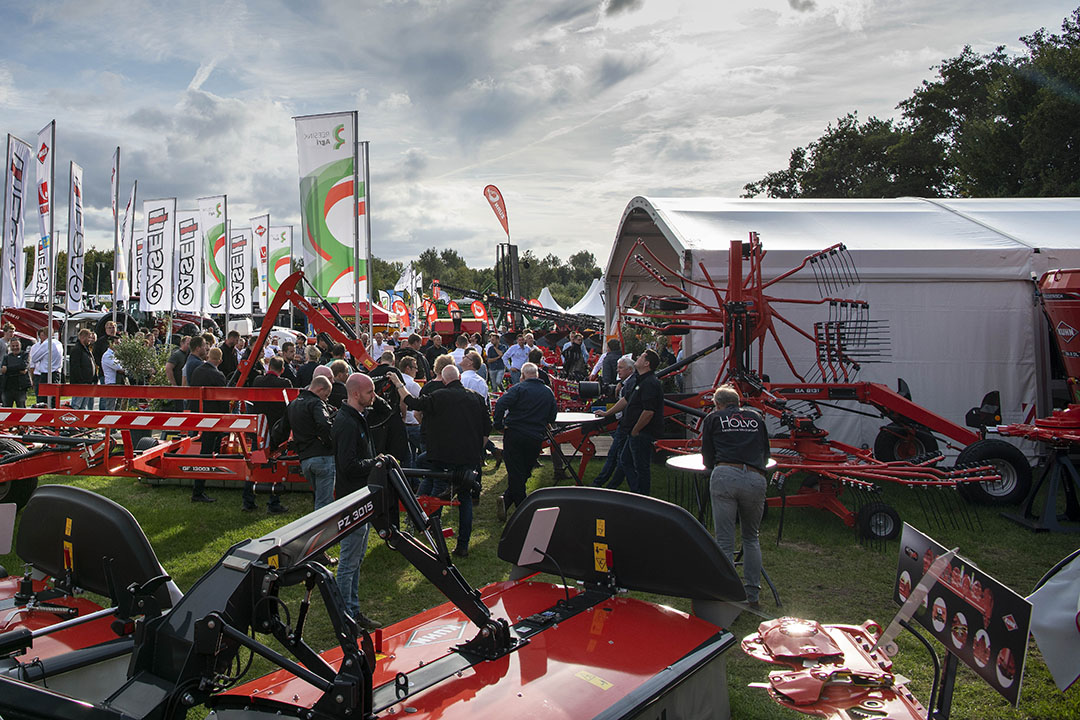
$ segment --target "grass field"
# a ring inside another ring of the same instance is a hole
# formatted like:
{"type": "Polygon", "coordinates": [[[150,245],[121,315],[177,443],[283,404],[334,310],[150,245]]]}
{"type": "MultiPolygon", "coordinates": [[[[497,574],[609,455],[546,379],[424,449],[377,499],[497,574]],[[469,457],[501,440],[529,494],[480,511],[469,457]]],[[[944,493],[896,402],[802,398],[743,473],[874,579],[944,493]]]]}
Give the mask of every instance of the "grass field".
{"type": "MultiPolygon", "coordinates": [[[[784,606],[778,609],[764,590],[762,596],[765,612],[813,618],[823,622],[859,623],[870,618],[886,624],[897,610],[891,598],[899,545],[895,540],[882,549],[857,545],[853,531],[820,510],[787,510],[782,544],[776,545],[779,513],[770,512],[762,527],[765,567],[778,589],[784,606]]],[[[41,482],[71,483],[104,494],[128,508],[140,522],[165,567],[183,590],[191,586],[232,544],[249,537],[258,536],[311,510],[312,496],[308,493],[288,494],[284,500],[291,510],[282,516],[240,512],[240,486],[209,489],[220,500],[212,505],[191,505],[187,487],[146,485],[129,478],[81,478],[49,477],[41,482]]],[[[948,547],[959,546],[960,553],[1024,596],[1048,568],[1077,547],[1077,536],[1034,534],[998,517],[994,509],[978,508],[979,529],[928,527],[911,492],[889,486],[883,496],[900,511],[901,516],[948,547]]],[[[1080,718],[1080,691],[1075,687],[1064,694],[1057,691],[1034,643],[1030,643],[1020,705],[1016,710],[962,665],[951,716],[959,719],[1080,718]]],[[[385,623],[393,622],[444,600],[406,561],[373,537],[362,572],[361,600],[365,613],[385,623]]],[[[502,527],[495,517],[494,496],[505,487],[505,471],[492,472],[490,464],[484,478],[485,493],[477,508],[470,556],[458,563],[464,577],[476,586],[508,577],[508,566],[497,558],[496,549],[502,527]]],[[[775,705],[762,690],[747,688],[747,683],[765,680],[770,668],[734,650],[729,655],[729,678],[734,718],[792,718],[800,715],[775,705]]],[[[896,671],[912,680],[912,688],[924,701],[929,696],[931,664],[924,649],[909,634],[901,636],[896,671]]],[[[311,644],[321,649],[331,646],[327,620],[315,616],[309,623],[311,644]]],[[[663,497],[671,490],[671,477],[664,468],[654,466],[654,494],[663,497]]],[[[761,619],[743,614],[730,629],[740,638],[754,631],[761,619]]],[[[532,488],[553,484],[551,467],[547,464],[533,474],[532,488]]],[[[0,556],[0,562],[13,574],[21,569],[16,556],[0,556]]],[[[647,598],[688,611],[689,602],[667,598],[647,598]]],[[[270,668],[257,660],[247,678],[253,679],[270,668]]],[[[456,512],[450,511],[447,524],[456,525],[456,512]]],[[[600,463],[591,464],[590,476],[599,470],[600,463]]]]}

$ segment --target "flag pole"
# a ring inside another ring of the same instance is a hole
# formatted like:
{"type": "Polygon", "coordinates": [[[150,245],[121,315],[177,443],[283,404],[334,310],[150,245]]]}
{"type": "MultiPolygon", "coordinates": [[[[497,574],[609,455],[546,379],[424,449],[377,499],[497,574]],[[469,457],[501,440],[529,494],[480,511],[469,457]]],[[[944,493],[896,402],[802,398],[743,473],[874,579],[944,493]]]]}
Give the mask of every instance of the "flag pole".
{"type": "Polygon", "coordinates": [[[49,290],[48,319],[47,323],[49,348],[48,353],[48,381],[52,382],[53,359],[52,355],[53,323],[53,306],[55,295],[54,288],[55,282],[54,213],[53,199],[55,171],[55,122],[51,126],[49,156],[49,186],[50,190],[48,223],[49,243],[49,290]]]}
{"type": "MultiPolygon", "coordinates": [[[[119,233],[119,197],[120,175],[120,145],[116,149],[115,178],[113,190],[114,196],[113,200],[114,216],[114,266],[112,276],[113,284],[112,321],[115,325],[117,317],[118,293],[118,286],[120,280],[116,271],[117,261],[120,252],[119,233]]],[[[123,281],[127,282],[126,273],[123,281]]]]}
{"type": "Polygon", "coordinates": [[[366,257],[365,262],[365,273],[367,277],[368,305],[368,329],[369,337],[373,337],[373,303],[372,298],[373,276],[371,240],[369,177],[369,141],[363,142],[364,150],[364,164],[365,242],[366,257]]]}
{"type": "MultiPolygon", "coordinates": [[[[353,217],[353,236],[354,270],[353,274],[354,286],[354,324],[356,337],[359,341],[361,336],[360,301],[360,270],[359,215],[359,185],[360,171],[359,154],[364,143],[354,142],[354,161],[353,184],[354,192],[352,201],[354,210],[353,217]]],[[[357,138],[358,132],[358,115],[354,110],[352,114],[353,132],[353,139],[357,138]]],[[[365,274],[369,274],[368,270],[365,266],[365,274]]],[[[369,294],[369,311],[370,309],[370,292],[369,294]]],[[[365,205],[365,215],[367,210],[365,205]]]]}

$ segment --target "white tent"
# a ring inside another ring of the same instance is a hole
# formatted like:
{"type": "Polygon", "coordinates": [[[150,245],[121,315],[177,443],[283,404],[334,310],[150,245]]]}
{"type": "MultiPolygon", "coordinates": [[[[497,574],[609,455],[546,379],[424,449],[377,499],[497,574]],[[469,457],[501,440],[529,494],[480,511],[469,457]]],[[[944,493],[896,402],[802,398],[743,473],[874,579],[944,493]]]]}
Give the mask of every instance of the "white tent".
{"type": "Polygon", "coordinates": [[[604,296],[604,288],[603,277],[594,279],[588,290],[579,301],[566,311],[571,314],[581,314],[601,317],[605,317],[604,296]]]}
{"type": "MultiPolygon", "coordinates": [[[[896,387],[897,377],[906,380],[916,402],[956,422],[990,390],[1001,390],[1003,422],[1019,422],[1050,413],[1049,346],[1045,323],[1035,299],[1032,277],[1056,267],[1080,267],[1080,198],[930,200],[915,198],[880,200],[745,200],[714,198],[667,199],[636,197],[626,207],[606,269],[606,298],[617,297],[624,309],[642,295],[675,295],[647,273],[633,257],[640,254],[671,282],[678,274],[703,283],[703,267],[719,287],[726,288],[728,249],[732,240],[746,241],[750,232],[758,232],[767,254],[763,264],[766,280],[799,265],[807,255],[840,242],[848,248],[860,281],[837,294],[870,302],[870,317],[887,323],[892,342],[886,362],[864,365],[858,378],[896,387]]],[[[821,423],[840,440],[871,445],[882,422],[842,413],[821,423]]],[[[807,299],[821,298],[810,267],[771,287],[769,295],[807,299]]],[[[716,352],[690,366],[688,389],[710,388],[722,358],[716,352]]],[[[814,347],[791,331],[781,330],[780,336],[800,373],[814,362],[814,347]]],[[[822,306],[777,306],[796,326],[812,331],[814,321],[828,319],[822,306]]],[[[767,346],[765,368],[773,381],[794,380],[774,345],[767,346]]],[[[717,340],[716,334],[696,331],[685,337],[688,354],[717,340]]],[[[695,297],[716,304],[710,291],[686,286],[695,297]]],[[[610,326],[616,318],[616,303],[608,303],[606,319],[610,326]]]]}
{"type": "Polygon", "coordinates": [[[548,287],[545,286],[540,293],[537,299],[544,308],[560,312],[564,312],[563,308],[553,297],[548,287]]]}

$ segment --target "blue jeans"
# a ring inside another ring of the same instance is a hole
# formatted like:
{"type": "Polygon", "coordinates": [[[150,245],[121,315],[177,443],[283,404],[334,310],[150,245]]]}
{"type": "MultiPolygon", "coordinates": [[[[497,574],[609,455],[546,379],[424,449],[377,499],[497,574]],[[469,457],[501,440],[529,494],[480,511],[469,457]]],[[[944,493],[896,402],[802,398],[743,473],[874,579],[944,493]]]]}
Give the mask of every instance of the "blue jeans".
{"type": "Polygon", "coordinates": [[[93,397],[72,397],[71,400],[70,405],[73,410],[93,410],[93,397]]]}
{"type": "Polygon", "coordinates": [[[762,555],[759,540],[759,530],[766,497],[767,479],[756,471],[721,465],[714,468],[710,477],[710,490],[715,533],[717,542],[722,552],[734,563],[736,515],[741,525],[744,585],[748,602],[755,602],[759,600],[762,555]]]}
{"type": "Polygon", "coordinates": [[[301,460],[302,473],[314,491],[314,509],[319,509],[334,502],[334,488],[336,477],[335,461],[333,456],[317,456],[301,460]]]}
{"type": "MultiPolygon", "coordinates": [[[[457,547],[467,551],[471,535],[473,520],[473,502],[470,490],[456,489],[451,496],[456,495],[459,502],[459,528],[457,534],[457,547]]],[[[439,479],[435,480],[425,476],[420,482],[417,492],[417,496],[428,495],[441,496],[445,494],[449,485],[448,481],[439,479]]],[[[435,465],[434,470],[450,472],[456,471],[479,470],[475,467],[464,465],[435,465]]],[[[442,507],[433,514],[441,516],[442,507]]]]}
{"type": "Polygon", "coordinates": [[[358,588],[359,572],[366,553],[369,537],[370,523],[365,523],[350,534],[343,538],[340,544],[340,552],[336,577],[336,583],[344,601],[345,607],[350,616],[356,618],[360,613],[358,588]]]}
{"type": "Polygon", "coordinates": [[[651,463],[653,447],[653,437],[645,432],[641,432],[636,436],[628,434],[627,441],[619,457],[619,467],[625,474],[630,491],[640,494],[649,495],[651,490],[651,463]]]}
{"type": "Polygon", "coordinates": [[[492,390],[497,391],[501,391],[504,377],[506,373],[505,367],[498,369],[488,369],[488,375],[489,385],[492,390]]]}
{"type": "Polygon", "coordinates": [[[410,463],[410,467],[417,467],[418,458],[424,451],[424,447],[421,430],[421,426],[418,422],[417,424],[405,425],[411,452],[410,463]]]}
{"type": "Polygon", "coordinates": [[[101,411],[111,411],[115,410],[119,398],[113,398],[101,397],[99,405],[101,411]]]}
{"type": "Polygon", "coordinates": [[[604,464],[600,472],[593,481],[594,486],[614,489],[621,485],[625,474],[619,466],[619,458],[629,437],[628,432],[618,427],[612,435],[612,443],[604,464]]]}
{"type": "Polygon", "coordinates": [[[516,385],[520,380],[520,369],[510,369],[510,385],[516,385]]]}

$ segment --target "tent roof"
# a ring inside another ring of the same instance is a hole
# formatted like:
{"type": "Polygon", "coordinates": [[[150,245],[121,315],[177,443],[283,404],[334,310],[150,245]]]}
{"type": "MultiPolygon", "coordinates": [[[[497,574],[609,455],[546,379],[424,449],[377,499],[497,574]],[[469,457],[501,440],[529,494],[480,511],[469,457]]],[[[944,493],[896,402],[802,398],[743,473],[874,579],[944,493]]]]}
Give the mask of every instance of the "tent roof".
{"type": "Polygon", "coordinates": [[[604,317],[604,308],[603,291],[604,287],[603,278],[596,278],[581,299],[565,312],[572,314],[580,314],[589,315],[597,317],[604,317]]]}
{"type": "Polygon", "coordinates": [[[545,286],[542,290],[537,298],[544,308],[560,312],[564,312],[564,308],[554,299],[548,287],[545,286]]]}
{"type": "MultiPolygon", "coordinates": [[[[648,198],[639,196],[630,201],[625,211],[607,267],[608,278],[618,277],[633,244],[640,238],[669,267],[686,271],[709,253],[726,252],[731,240],[747,240],[749,232],[758,232],[776,267],[792,267],[807,254],[841,242],[852,252],[861,275],[865,270],[868,277],[938,277],[948,279],[968,277],[1027,278],[1031,272],[1080,262],[1080,198],[940,199],[786,199],[648,198]]],[[[639,272],[630,259],[626,269],[639,276],[639,272]]]]}

